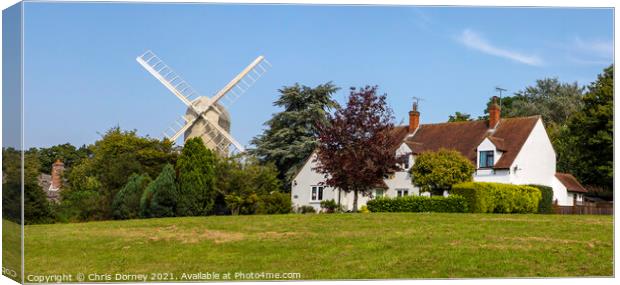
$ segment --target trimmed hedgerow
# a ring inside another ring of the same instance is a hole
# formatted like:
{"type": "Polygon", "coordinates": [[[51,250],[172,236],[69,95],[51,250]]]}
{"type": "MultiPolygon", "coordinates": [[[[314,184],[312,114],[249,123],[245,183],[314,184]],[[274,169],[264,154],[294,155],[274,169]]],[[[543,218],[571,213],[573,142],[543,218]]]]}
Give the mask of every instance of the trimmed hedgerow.
{"type": "Polygon", "coordinates": [[[469,212],[480,213],[533,213],[537,212],[541,195],[541,191],[537,188],[529,186],[498,183],[478,182],[467,182],[454,185],[450,193],[464,197],[469,207],[469,212]]]}
{"type": "Polygon", "coordinates": [[[452,195],[447,197],[439,197],[435,196],[431,197],[419,196],[409,196],[394,198],[379,198],[368,201],[367,204],[368,209],[372,212],[467,212],[468,209],[466,199],[457,195],[452,195]]]}
{"type": "Polygon", "coordinates": [[[542,195],[541,199],[538,206],[538,213],[552,213],[553,195],[553,190],[551,187],[542,185],[531,184],[527,186],[529,186],[534,187],[539,189],[542,195]]]}

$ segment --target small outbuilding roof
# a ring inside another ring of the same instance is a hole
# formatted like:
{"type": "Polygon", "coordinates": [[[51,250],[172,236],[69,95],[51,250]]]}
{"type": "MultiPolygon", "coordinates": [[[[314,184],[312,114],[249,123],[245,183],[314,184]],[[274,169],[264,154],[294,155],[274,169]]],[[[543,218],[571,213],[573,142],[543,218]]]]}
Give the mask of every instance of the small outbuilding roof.
{"type": "Polygon", "coordinates": [[[588,192],[578,181],[572,174],[566,173],[556,173],[555,176],[567,189],[567,191],[572,192],[586,193],[588,192]]]}

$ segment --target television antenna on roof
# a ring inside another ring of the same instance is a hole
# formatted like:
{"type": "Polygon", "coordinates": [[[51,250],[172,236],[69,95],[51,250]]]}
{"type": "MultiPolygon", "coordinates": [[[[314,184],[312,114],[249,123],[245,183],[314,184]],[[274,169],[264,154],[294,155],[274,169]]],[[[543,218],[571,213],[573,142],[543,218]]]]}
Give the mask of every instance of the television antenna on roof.
{"type": "Polygon", "coordinates": [[[418,107],[420,101],[424,101],[424,98],[415,96],[412,96],[413,102],[412,109],[413,111],[417,111],[418,107]]]}
{"type": "Polygon", "coordinates": [[[507,89],[502,88],[498,86],[496,86],[495,89],[495,91],[499,93],[499,104],[501,108],[501,104],[502,96],[503,92],[507,91],[507,89]]]}

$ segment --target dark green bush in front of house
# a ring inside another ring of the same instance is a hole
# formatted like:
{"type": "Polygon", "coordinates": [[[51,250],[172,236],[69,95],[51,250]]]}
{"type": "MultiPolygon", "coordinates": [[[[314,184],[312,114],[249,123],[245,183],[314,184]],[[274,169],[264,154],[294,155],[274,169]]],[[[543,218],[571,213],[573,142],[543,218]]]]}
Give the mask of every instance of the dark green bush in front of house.
{"type": "Polygon", "coordinates": [[[323,212],[328,213],[330,213],[343,212],[344,210],[343,206],[338,204],[334,199],[329,199],[331,200],[324,200],[320,202],[320,205],[323,210],[323,212]]]}
{"type": "Polygon", "coordinates": [[[469,207],[469,211],[475,213],[537,213],[541,197],[541,191],[537,188],[529,186],[498,183],[478,182],[466,182],[454,185],[450,193],[462,196],[466,199],[469,207]]]}
{"type": "Polygon", "coordinates": [[[533,187],[534,187],[540,190],[542,196],[538,206],[538,213],[545,214],[552,213],[553,195],[553,191],[551,187],[542,185],[530,184],[532,185],[527,185],[533,187]]]}
{"type": "Polygon", "coordinates": [[[290,193],[273,192],[269,194],[261,196],[258,205],[257,214],[286,214],[292,212],[292,207],[290,193]]]}
{"type": "Polygon", "coordinates": [[[367,204],[368,209],[372,212],[468,212],[468,207],[466,199],[457,195],[452,195],[447,197],[435,196],[431,197],[421,196],[409,196],[394,198],[379,198],[368,201],[367,204]]]}
{"type": "Polygon", "coordinates": [[[302,214],[312,214],[316,213],[316,209],[315,211],[314,207],[308,205],[304,205],[300,207],[299,206],[298,212],[302,214]]]}

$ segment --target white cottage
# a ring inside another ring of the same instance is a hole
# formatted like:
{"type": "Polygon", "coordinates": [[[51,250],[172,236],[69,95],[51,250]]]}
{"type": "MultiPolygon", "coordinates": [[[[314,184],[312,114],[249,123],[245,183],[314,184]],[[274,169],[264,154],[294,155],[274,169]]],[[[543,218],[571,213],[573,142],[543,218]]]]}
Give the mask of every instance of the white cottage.
{"type": "MultiPolygon", "coordinates": [[[[494,103],[489,108],[489,120],[485,120],[431,124],[419,124],[420,114],[415,103],[409,114],[409,125],[397,127],[393,134],[403,141],[394,155],[408,154],[408,162],[403,165],[403,170],[395,173],[384,179],[383,184],[376,187],[370,196],[359,196],[358,206],[365,205],[368,200],[382,196],[393,197],[413,195],[421,195],[419,189],[413,185],[409,171],[417,155],[426,151],[435,151],[441,148],[455,149],[471,160],[476,167],[473,180],[480,182],[495,182],[517,184],[538,184],[553,187],[554,199],[560,205],[570,205],[583,202],[583,194],[587,191],[571,174],[556,173],[556,154],[545,130],[541,116],[535,116],[515,118],[500,118],[500,110],[498,105],[494,103]]],[[[352,209],[353,201],[353,194],[344,192],[322,185],[325,177],[313,170],[317,165],[316,153],[312,153],[303,166],[293,179],[291,200],[294,207],[309,205],[320,211],[320,201],[333,199],[348,209],[352,209]]]]}

